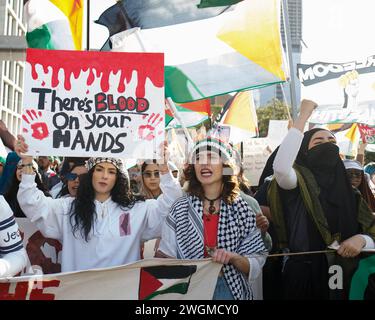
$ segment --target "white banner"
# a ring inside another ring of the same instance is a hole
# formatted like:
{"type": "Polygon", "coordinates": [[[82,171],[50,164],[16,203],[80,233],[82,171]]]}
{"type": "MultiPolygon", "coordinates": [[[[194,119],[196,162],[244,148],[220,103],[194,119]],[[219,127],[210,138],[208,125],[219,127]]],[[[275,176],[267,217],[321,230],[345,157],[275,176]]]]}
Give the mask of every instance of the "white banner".
{"type": "Polygon", "coordinates": [[[49,275],[0,279],[0,300],[108,300],[195,300],[212,299],[218,275],[222,265],[211,261],[211,259],[197,260],[149,259],[118,267],[49,275]]]}
{"type": "Polygon", "coordinates": [[[24,269],[23,274],[48,274],[61,272],[61,259],[62,245],[57,239],[45,238],[32,222],[27,218],[16,218],[19,229],[22,235],[24,248],[26,249],[29,260],[27,267],[24,269]]]}
{"type": "Polygon", "coordinates": [[[163,54],[68,51],[27,49],[22,122],[23,131],[31,155],[76,156],[109,156],[121,158],[160,158],[159,147],[164,139],[164,79],[163,54]]]}

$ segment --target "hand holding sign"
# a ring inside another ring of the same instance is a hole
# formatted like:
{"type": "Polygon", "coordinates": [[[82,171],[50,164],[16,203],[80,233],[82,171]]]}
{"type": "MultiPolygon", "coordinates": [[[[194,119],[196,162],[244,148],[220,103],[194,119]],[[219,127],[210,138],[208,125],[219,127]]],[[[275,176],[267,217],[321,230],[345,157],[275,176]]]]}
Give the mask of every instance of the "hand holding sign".
{"type": "Polygon", "coordinates": [[[167,173],[169,170],[168,164],[169,158],[169,154],[168,143],[169,142],[165,141],[160,145],[161,151],[162,159],[158,161],[157,161],[159,165],[159,171],[163,174],[167,173]]]}
{"type": "Polygon", "coordinates": [[[28,164],[32,163],[32,159],[33,160],[31,156],[27,156],[25,155],[28,151],[28,146],[25,141],[24,137],[22,135],[18,135],[17,138],[17,140],[15,144],[15,148],[14,149],[18,156],[22,159],[22,163],[24,164],[28,164]]]}

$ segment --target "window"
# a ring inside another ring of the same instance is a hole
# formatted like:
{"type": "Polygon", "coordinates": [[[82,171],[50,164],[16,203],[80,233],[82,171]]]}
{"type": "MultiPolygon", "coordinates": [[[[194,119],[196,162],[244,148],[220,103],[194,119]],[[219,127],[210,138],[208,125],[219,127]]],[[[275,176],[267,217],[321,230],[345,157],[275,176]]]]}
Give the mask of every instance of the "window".
{"type": "Polygon", "coordinates": [[[8,14],[7,25],[7,34],[5,35],[12,35],[12,33],[13,19],[12,15],[8,14]]]}
{"type": "Polygon", "coordinates": [[[7,107],[8,94],[9,86],[7,83],[4,83],[3,86],[3,94],[2,105],[5,107],[7,107]]]}
{"type": "Polygon", "coordinates": [[[22,104],[22,93],[18,91],[16,91],[15,94],[15,99],[17,103],[16,107],[18,107],[14,110],[19,114],[21,114],[22,104]]]}
{"type": "Polygon", "coordinates": [[[2,115],[1,119],[5,124],[7,119],[7,115],[6,111],[2,111],[2,115]]]}

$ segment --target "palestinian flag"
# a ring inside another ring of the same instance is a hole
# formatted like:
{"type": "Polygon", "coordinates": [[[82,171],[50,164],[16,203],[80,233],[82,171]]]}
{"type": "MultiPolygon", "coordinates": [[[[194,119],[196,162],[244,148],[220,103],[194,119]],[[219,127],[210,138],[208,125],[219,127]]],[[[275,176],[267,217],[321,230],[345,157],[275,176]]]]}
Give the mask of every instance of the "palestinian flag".
{"type": "Polygon", "coordinates": [[[349,297],[350,300],[375,300],[375,255],[371,255],[370,257],[362,258],[359,263],[358,267],[352,278],[349,297]]]}
{"type": "Polygon", "coordinates": [[[116,2],[114,5],[105,10],[95,22],[96,23],[104,26],[108,28],[109,34],[111,36],[115,34],[123,31],[129,28],[129,23],[126,14],[125,10],[122,6],[121,2],[116,2]]]}
{"type": "Polygon", "coordinates": [[[187,266],[166,266],[144,267],[140,269],[139,291],[138,300],[151,300],[157,295],[173,293],[181,294],[185,294],[188,292],[190,281],[192,276],[197,270],[197,266],[191,265],[187,266]]]}
{"type": "MultiPolygon", "coordinates": [[[[211,114],[211,108],[210,99],[205,99],[201,100],[183,104],[177,105],[176,104],[176,108],[183,120],[186,127],[193,127],[198,125],[202,123],[208,119],[211,114]]],[[[165,114],[165,125],[167,129],[174,128],[181,128],[180,123],[175,119],[170,109],[166,109],[165,114]]]]}
{"type": "Polygon", "coordinates": [[[283,66],[283,56],[280,35],[280,0],[249,0],[240,2],[231,10],[210,18],[156,28],[140,30],[136,28],[119,33],[111,37],[112,46],[114,51],[137,52],[165,52],[165,96],[170,98],[177,103],[185,103],[250,88],[255,88],[283,82],[287,79],[283,66]]]}
{"type": "Polygon", "coordinates": [[[229,140],[235,144],[239,143],[247,139],[258,136],[258,124],[254,101],[252,93],[249,89],[248,91],[239,92],[226,103],[219,114],[216,120],[220,125],[230,126],[230,135],[229,140]]]}
{"type": "Polygon", "coordinates": [[[29,47],[43,49],[63,49],[68,50],[81,49],[82,35],[83,0],[28,0],[24,7],[24,14],[27,27],[26,39],[29,47]]]}

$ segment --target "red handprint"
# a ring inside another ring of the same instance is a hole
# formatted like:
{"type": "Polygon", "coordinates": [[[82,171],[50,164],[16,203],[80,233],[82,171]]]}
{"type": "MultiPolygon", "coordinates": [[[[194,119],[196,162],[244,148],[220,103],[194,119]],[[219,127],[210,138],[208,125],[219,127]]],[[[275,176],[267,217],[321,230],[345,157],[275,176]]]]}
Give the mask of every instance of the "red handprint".
{"type": "MultiPolygon", "coordinates": [[[[28,110],[25,110],[24,114],[22,115],[22,119],[29,125],[33,131],[32,133],[32,137],[39,140],[42,140],[48,137],[49,133],[47,125],[45,122],[37,122],[33,123],[33,122],[39,120],[37,119],[43,115],[40,111],[36,112],[36,110],[32,109],[28,110]]],[[[23,132],[27,133],[29,131],[27,130],[24,125],[23,132]]]]}
{"type": "MultiPolygon", "coordinates": [[[[138,131],[138,135],[140,139],[150,141],[154,139],[155,137],[155,127],[156,127],[163,121],[163,117],[162,117],[158,114],[152,113],[149,117],[147,123],[147,124],[139,126],[138,131]]],[[[164,131],[159,131],[158,134],[160,134],[164,131]]],[[[142,117],[145,118],[146,116],[142,117]]]]}

